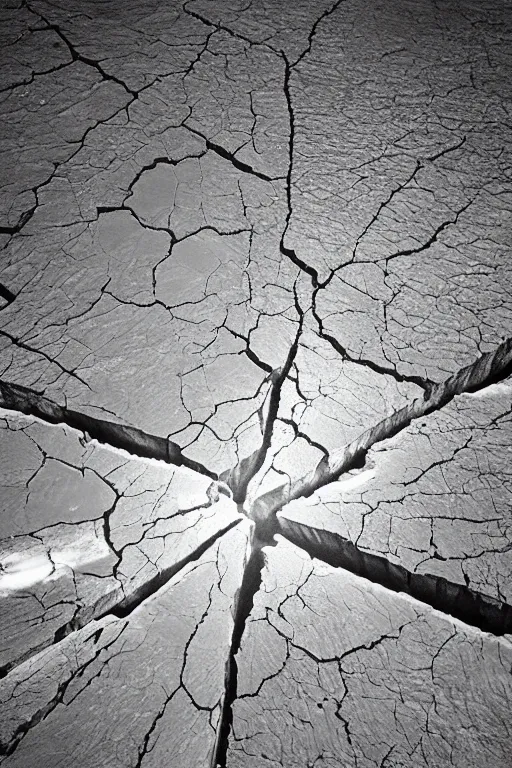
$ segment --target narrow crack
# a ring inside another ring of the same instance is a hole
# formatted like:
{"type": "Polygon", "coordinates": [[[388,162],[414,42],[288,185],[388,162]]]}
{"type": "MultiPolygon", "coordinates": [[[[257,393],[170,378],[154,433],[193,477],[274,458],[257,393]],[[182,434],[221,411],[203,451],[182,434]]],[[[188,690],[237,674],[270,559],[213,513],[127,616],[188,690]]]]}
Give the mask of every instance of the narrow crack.
{"type": "Polygon", "coordinates": [[[183,455],[179,446],[167,438],[147,433],[135,427],[116,423],[82,413],[56,403],[42,394],[24,386],[0,380],[0,406],[12,410],[35,416],[44,421],[51,424],[61,423],[85,433],[90,438],[140,457],[157,459],[176,466],[183,466],[216,480],[217,475],[198,462],[187,458],[183,455]]]}
{"type": "Polygon", "coordinates": [[[296,67],[304,58],[310,54],[312,48],[313,40],[316,34],[318,26],[328,17],[334,13],[344,0],[336,0],[331,7],[326,9],[317,19],[314,23],[308,36],[308,45],[291,66],[296,67]]]}
{"type": "Polygon", "coordinates": [[[284,365],[271,373],[269,378],[271,383],[268,399],[268,410],[264,425],[261,447],[249,456],[242,459],[237,465],[226,472],[221,474],[220,478],[232,490],[234,502],[240,504],[245,501],[248,485],[264,463],[268,451],[270,447],[275,423],[279,408],[282,387],[288,376],[296,356],[303,325],[304,315],[299,306],[296,297],[296,306],[299,312],[299,327],[294,341],[290,348],[284,365]]]}
{"type": "Polygon", "coordinates": [[[375,372],[383,375],[390,376],[399,383],[412,383],[423,389],[427,398],[428,398],[435,383],[427,379],[419,376],[401,374],[393,367],[383,366],[368,358],[357,357],[350,355],[347,349],[333,336],[324,329],[322,318],[318,314],[314,302],[315,297],[314,295],[312,313],[318,324],[320,337],[326,340],[331,346],[343,359],[355,364],[369,368],[375,372]]]}
{"type": "Polygon", "coordinates": [[[211,21],[205,16],[191,10],[187,7],[189,3],[188,1],[183,4],[183,9],[186,14],[199,21],[205,25],[217,31],[223,31],[235,39],[238,39],[248,43],[250,47],[255,46],[266,48],[274,53],[277,53],[272,47],[265,42],[257,42],[242,34],[234,31],[228,27],[219,23],[215,23],[211,21]]]}
{"type": "Polygon", "coordinates": [[[292,102],[290,83],[292,68],[289,61],[284,52],[281,53],[285,66],[283,87],[285,95],[290,125],[288,149],[288,169],[286,179],[286,189],[287,211],[284,230],[280,242],[280,252],[300,269],[311,277],[313,287],[317,288],[319,284],[318,274],[317,270],[310,266],[300,258],[293,248],[288,248],[285,244],[285,238],[288,231],[292,214],[292,207],[291,194],[293,166],[295,131],[295,117],[292,102]]]}
{"type": "Polygon", "coordinates": [[[15,346],[25,351],[39,355],[53,365],[55,365],[60,369],[62,373],[76,379],[90,390],[91,389],[88,383],[73,370],[68,369],[60,363],[56,357],[52,357],[42,350],[31,346],[22,341],[22,340],[3,330],[0,330],[0,335],[7,339],[15,346]]]}
{"type": "Polygon", "coordinates": [[[307,552],[310,556],[318,559],[334,567],[342,568],[356,575],[396,592],[405,592],[414,598],[481,630],[500,636],[512,632],[512,606],[462,585],[449,581],[443,577],[426,574],[413,573],[402,566],[392,563],[384,557],[366,552],[360,549],[352,542],[337,534],[294,521],[280,518],[278,522],[279,533],[295,545],[307,552]]]}

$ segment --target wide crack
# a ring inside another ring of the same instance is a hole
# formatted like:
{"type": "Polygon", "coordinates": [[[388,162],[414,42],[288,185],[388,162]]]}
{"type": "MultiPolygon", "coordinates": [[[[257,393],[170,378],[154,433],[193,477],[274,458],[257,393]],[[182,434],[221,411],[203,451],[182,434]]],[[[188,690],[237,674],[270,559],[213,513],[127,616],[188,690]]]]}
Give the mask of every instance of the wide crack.
{"type": "Polygon", "coordinates": [[[179,446],[167,438],[151,434],[132,426],[117,423],[89,415],[58,404],[42,394],[21,385],[0,380],[0,407],[31,415],[51,424],[63,423],[86,434],[90,438],[118,449],[122,449],[135,456],[160,460],[178,466],[183,466],[216,480],[217,475],[198,462],[187,458],[183,455],[179,446]]]}
{"type": "Polygon", "coordinates": [[[259,497],[248,514],[255,521],[257,535],[269,542],[277,532],[315,557],[337,567],[341,567],[395,591],[404,591],[417,599],[483,630],[498,635],[512,633],[512,606],[473,590],[469,586],[453,583],[441,577],[412,573],[382,557],[361,550],[353,543],[333,533],[318,530],[312,525],[300,524],[277,516],[287,503],[301,497],[307,498],[320,488],[339,479],[344,474],[364,467],[367,453],[372,446],[401,432],[414,420],[442,408],[459,394],[479,391],[508,377],[512,372],[512,339],[507,339],[494,351],[483,355],[473,363],[432,388],[431,392],[392,414],[364,433],[338,453],[325,457],[311,474],[293,483],[273,490],[259,497]]]}
{"type": "Polygon", "coordinates": [[[426,574],[413,573],[402,566],[392,563],[384,557],[362,551],[352,542],[334,533],[283,518],[279,523],[279,533],[313,557],[335,567],[339,567],[395,592],[404,592],[442,612],[487,632],[500,636],[512,632],[512,606],[468,588],[468,586],[451,582],[442,577],[426,574]]]}
{"type": "MultiPolygon", "coordinates": [[[[478,391],[507,377],[512,371],[512,339],[507,339],[493,351],[485,354],[441,383],[434,385],[429,394],[414,400],[376,424],[338,452],[325,456],[311,473],[289,485],[279,487],[257,498],[249,511],[244,508],[248,486],[263,464],[270,446],[274,425],[278,412],[282,387],[293,365],[302,329],[303,314],[300,310],[299,328],[284,365],[271,374],[267,413],[260,448],[219,478],[231,491],[240,512],[250,518],[256,525],[253,553],[243,589],[245,597],[237,611],[237,627],[244,627],[248,602],[252,603],[254,580],[250,574],[255,562],[260,563],[258,552],[265,544],[273,544],[275,533],[280,533],[318,558],[345,568],[391,588],[405,591],[436,608],[493,633],[501,634],[512,630],[512,608],[506,604],[441,578],[414,574],[392,564],[384,558],[366,553],[353,544],[333,534],[321,534],[314,527],[280,521],[276,515],[290,501],[311,496],[318,489],[339,479],[342,475],[364,466],[367,453],[372,446],[401,432],[414,420],[443,407],[459,394],[478,391]]],[[[159,459],[178,466],[182,465],[215,479],[216,475],[203,466],[183,456],[179,447],[165,438],[148,434],[139,429],[96,418],[59,405],[42,395],[22,386],[0,381],[0,406],[36,416],[51,424],[62,423],[85,432],[88,436],[137,456],[159,459]]],[[[166,583],[184,564],[178,564],[167,572],[160,574],[138,590],[136,594],[117,609],[118,615],[124,615],[166,583]]],[[[220,535],[228,530],[230,526],[196,550],[202,553],[220,535]]],[[[56,642],[75,628],[72,623],[62,629],[56,642]]]]}
{"type": "Polygon", "coordinates": [[[424,396],[415,399],[402,408],[386,417],[339,451],[323,458],[312,472],[288,485],[284,485],[261,496],[254,503],[251,516],[255,521],[264,520],[275,514],[291,501],[303,497],[309,497],[317,490],[337,480],[344,474],[363,467],[369,449],[376,444],[394,436],[410,425],[412,421],[444,407],[456,396],[465,393],[475,392],[507,378],[512,372],[512,337],[502,342],[494,351],[484,354],[473,363],[463,368],[444,381],[433,386],[430,393],[426,392],[424,396]]]}
{"type": "Polygon", "coordinates": [[[218,727],[216,743],[212,758],[212,768],[226,768],[230,733],[233,720],[233,706],[238,696],[238,670],[236,657],[240,648],[246,625],[254,604],[254,597],[261,587],[262,579],[262,571],[266,561],[261,547],[276,543],[260,539],[257,530],[254,535],[250,557],[245,568],[236,606],[231,645],[226,668],[225,691],[221,716],[218,727]]]}
{"type": "MultiPolygon", "coordinates": [[[[424,396],[416,399],[376,424],[338,452],[325,456],[310,474],[258,498],[250,510],[243,509],[248,487],[263,465],[269,450],[280,403],[281,390],[290,373],[297,352],[303,319],[301,313],[298,333],[282,368],[271,373],[267,410],[260,448],[219,477],[230,489],[240,510],[255,522],[255,535],[235,606],[234,625],[226,671],[225,694],[213,758],[213,767],[226,768],[229,738],[233,717],[232,707],[237,697],[237,655],[256,594],[260,588],[264,563],[262,547],[275,544],[274,535],[280,533],[313,556],[336,567],[342,567],[395,591],[404,591],[438,609],[495,634],[512,631],[512,608],[464,587],[433,576],[414,574],[384,558],[364,552],[355,545],[339,536],[291,521],[278,519],[277,514],[290,500],[310,496],[317,490],[353,470],[364,466],[367,453],[372,446],[401,432],[414,420],[443,407],[458,394],[479,390],[508,376],[512,369],[512,339],[505,340],[494,352],[486,354],[442,383],[435,385],[382,368],[370,360],[358,361],[379,373],[393,375],[397,381],[411,381],[425,388],[424,396]]],[[[0,382],[0,406],[33,415],[51,424],[64,423],[99,441],[137,456],[152,458],[188,468],[214,479],[218,476],[204,466],[183,456],[180,447],[166,438],[146,433],[137,428],[86,415],[55,403],[41,394],[19,385],[0,382]]],[[[318,18],[309,35],[307,48],[292,65],[282,51],[285,67],[284,89],[290,118],[289,163],[287,186],[288,215],[280,244],[280,252],[311,277],[313,288],[319,289],[318,273],[284,243],[291,216],[291,183],[295,128],[290,87],[292,69],[310,52],[314,35],[320,22],[341,4],[338,0],[318,18]]],[[[206,541],[189,556],[149,581],[108,613],[124,618],[187,564],[197,559],[219,538],[236,525],[236,520],[206,541]]],[[[100,64],[77,52],[59,27],[37,14],[65,42],[73,59],[95,68],[103,77],[119,84],[135,99],[139,95],[117,78],[105,72],[100,64]]],[[[223,147],[206,139],[207,147],[229,161],[239,170],[269,181],[273,179],[239,160],[223,147]]],[[[347,353],[335,339],[324,332],[317,315],[320,333],[347,360],[347,353]]],[[[207,24],[235,35],[231,30],[210,22],[185,6],[185,12],[207,24]]],[[[6,287],[0,285],[0,297],[10,304],[16,297],[6,287]]],[[[70,624],[60,630],[56,642],[76,628],[70,624]]],[[[0,228],[11,235],[25,224],[23,218],[17,228],[0,228]]],[[[61,700],[63,694],[60,690],[57,699],[61,700]]]]}

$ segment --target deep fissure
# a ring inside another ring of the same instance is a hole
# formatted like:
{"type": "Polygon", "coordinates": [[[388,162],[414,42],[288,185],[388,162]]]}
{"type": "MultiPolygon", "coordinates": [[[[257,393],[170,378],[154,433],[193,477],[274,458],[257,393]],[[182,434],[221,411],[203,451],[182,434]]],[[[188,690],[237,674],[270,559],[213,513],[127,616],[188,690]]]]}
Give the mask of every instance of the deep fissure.
{"type": "Polygon", "coordinates": [[[267,540],[260,540],[257,528],[254,535],[250,557],[245,568],[236,606],[231,644],[226,667],[225,687],[224,698],[215,747],[212,758],[212,768],[226,768],[229,742],[233,721],[233,704],[237,698],[238,678],[238,670],[236,656],[240,648],[246,625],[254,604],[254,597],[261,587],[262,579],[262,571],[265,564],[265,559],[262,550],[262,546],[276,544],[267,540]]]}
{"type": "Polygon", "coordinates": [[[323,458],[312,472],[289,485],[281,486],[260,496],[255,502],[252,516],[256,521],[274,515],[289,502],[302,497],[308,498],[317,490],[337,480],[344,474],[364,466],[367,454],[372,446],[394,436],[405,429],[415,419],[421,418],[443,407],[459,394],[476,392],[503,380],[512,374],[512,337],[502,342],[493,352],[485,353],[478,359],[442,382],[433,386],[430,394],[415,399],[399,410],[394,412],[366,431],[339,451],[323,458]]]}
{"type": "Polygon", "coordinates": [[[334,533],[286,519],[279,519],[279,532],[292,543],[304,550],[311,556],[332,566],[344,569],[395,592],[404,592],[421,602],[482,630],[497,635],[512,633],[512,606],[477,592],[468,586],[451,582],[442,577],[425,574],[414,573],[399,565],[391,563],[387,558],[363,551],[352,542],[334,533]]]}
{"type": "MultiPolygon", "coordinates": [[[[185,13],[207,25],[273,51],[284,59],[285,69],[283,86],[290,120],[288,173],[286,177],[287,215],[279,246],[280,253],[311,278],[313,289],[313,314],[317,320],[319,335],[338,351],[342,359],[364,365],[379,374],[393,376],[397,382],[409,381],[423,388],[424,393],[361,434],[339,451],[325,455],[309,474],[256,499],[251,509],[244,509],[249,485],[262,468],[269,452],[280,405],[281,388],[289,376],[297,348],[300,331],[283,368],[271,371],[267,413],[259,448],[220,476],[239,511],[254,522],[254,534],[234,605],[233,629],[228,660],[226,665],[225,692],[213,756],[213,768],[226,768],[233,721],[233,706],[238,696],[238,676],[237,657],[256,596],[261,586],[265,558],[261,547],[275,545],[275,534],[281,534],[309,554],[337,568],[343,568],[394,591],[403,591],[435,608],[496,634],[512,631],[512,607],[470,589],[432,576],[412,573],[382,557],[362,551],[356,544],[336,534],[277,517],[290,500],[310,497],[316,490],[365,465],[368,452],[374,445],[398,434],[415,420],[443,407],[458,394],[475,391],[501,380],[512,372],[512,340],[508,339],[495,350],[438,384],[389,370],[370,359],[352,359],[341,343],[324,331],[320,317],[315,314],[314,297],[327,283],[319,283],[319,273],[284,244],[292,215],[291,204],[295,125],[291,93],[291,75],[297,64],[310,54],[317,28],[343,1],[338,0],[317,18],[310,30],[307,46],[293,63],[282,50],[275,50],[264,42],[259,44],[219,23],[214,23],[183,5],[185,13]]],[[[86,415],[53,402],[44,395],[25,387],[0,381],[0,406],[32,415],[51,424],[65,424],[84,433],[85,439],[92,438],[136,456],[156,459],[187,468],[216,480],[219,476],[200,463],[186,458],[179,445],[164,437],[148,434],[137,428],[86,415]]],[[[238,519],[217,532],[185,558],[142,585],[116,606],[101,614],[126,617],[188,564],[198,559],[217,540],[238,524],[238,519]]],[[[25,1],[21,3],[46,24],[46,28],[55,32],[67,47],[72,59],[95,69],[102,79],[118,83],[132,98],[124,110],[139,96],[123,80],[104,70],[101,63],[80,53],[64,33],[65,28],[46,19],[25,1]]],[[[239,170],[269,182],[276,180],[240,160],[223,146],[211,141],[183,121],[183,126],[204,139],[207,147],[239,170]]],[[[33,187],[37,202],[31,210],[23,214],[15,227],[0,227],[0,232],[11,235],[20,231],[39,206],[38,187],[33,187]]],[[[55,642],[80,627],[72,621],[56,633],[55,642]]],[[[147,749],[156,719],[139,752],[138,766],[151,749],[147,749]]],[[[0,284],[0,298],[9,304],[17,297],[0,284]]],[[[458,143],[427,158],[431,161],[463,145],[465,136],[458,143]]],[[[392,256],[416,253],[430,247],[438,233],[419,249],[406,250],[392,256]]],[[[344,724],[348,742],[352,746],[348,722],[340,715],[341,705],[339,701],[337,716],[344,724]]],[[[265,364],[258,360],[247,344],[247,358],[265,370],[265,364]]],[[[207,38],[205,46],[188,68],[185,77],[206,49],[212,32],[207,38]]],[[[317,757],[308,762],[312,765],[325,759],[319,747],[317,757]]],[[[381,759],[382,767],[394,749],[393,744],[381,759]]],[[[105,540],[109,540],[108,516],[105,516],[105,540]]],[[[370,227],[387,203],[382,203],[371,223],[370,227]]],[[[27,730],[41,719],[38,714],[28,725],[27,730]]],[[[97,213],[121,209],[103,207],[97,213]]],[[[470,81],[476,88],[471,64],[470,81]]],[[[73,376],[75,372],[62,369],[65,374],[73,376]]],[[[247,8],[240,9],[241,18],[247,8]]]]}
{"type": "Polygon", "coordinates": [[[34,416],[50,424],[65,424],[100,442],[142,458],[153,458],[177,466],[183,466],[216,480],[217,475],[198,462],[187,458],[183,455],[179,446],[167,438],[147,433],[135,427],[105,420],[62,406],[43,395],[21,385],[0,381],[0,407],[34,416]]]}

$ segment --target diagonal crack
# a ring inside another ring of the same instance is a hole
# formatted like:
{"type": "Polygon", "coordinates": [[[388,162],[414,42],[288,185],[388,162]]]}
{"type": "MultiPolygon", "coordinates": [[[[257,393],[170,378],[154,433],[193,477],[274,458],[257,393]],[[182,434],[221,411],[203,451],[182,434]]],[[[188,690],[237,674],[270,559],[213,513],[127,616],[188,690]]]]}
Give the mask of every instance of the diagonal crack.
{"type": "Polygon", "coordinates": [[[311,52],[313,41],[317,31],[318,26],[327,18],[334,13],[344,0],[336,0],[331,7],[327,8],[317,19],[313,25],[308,36],[308,45],[291,66],[295,67],[311,52]]]}
{"type": "Polygon", "coordinates": [[[271,443],[273,431],[279,408],[282,387],[288,376],[296,356],[303,326],[304,314],[295,295],[296,308],[299,315],[299,325],[295,339],[289,350],[287,357],[282,367],[274,370],[269,376],[271,384],[268,397],[268,410],[263,429],[262,445],[250,456],[242,459],[237,465],[221,475],[220,479],[232,490],[234,502],[241,504],[245,501],[248,485],[263,464],[271,443]]]}
{"type": "Polygon", "coordinates": [[[512,633],[512,606],[471,589],[467,586],[451,582],[444,578],[435,575],[415,573],[380,556],[363,551],[354,543],[335,533],[317,528],[281,517],[277,524],[279,533],[313,557],[335,567],[339,567],[396,592],[404,592],[436,609],[487,632],[497,635],[512,633]]]}
{"type": "Polygon", "coordinates": [[[12,303],[15,299],[16,295],[9,290],[6,286],[0,283],[0,297],[5,300],[8,304],[12,303]]]}
{"type": "Polygon", "coordinates": [[[316,289],[313,298],[313,304],[312,313],[318,324],[320,337],[326,340],[339,355],[344,359],[352,363],[366,367],[377,373],[390,376],[399,383],[408,382],[416,385],[425,391],[425,395],[428,397],[434,384],[429,380],[416,375],[405,375],[398,372],[395,367],[390,367],[384,366],[368,358],[358,357],[351,355],[345,347],[333,336],[325,330],[322,319],[318,314],[315,307],[316,289]]]}
{"type": "Polygon", "coordinates": [[[15,346],[29,352],[40,355],[52,364],[56,365],[61,371],[63,373],[71,377],[76,379],[90,390],[91,389],[87,382],[76,373],[76,371],[68,369],[59,362],[57,358],[53,358],[42,350],[35,347],[32,347],[24,342],[22,340],[3,330],[0,330],[0,335],[6,338],[15,346]]]}
{"type": "Polygon", "coordinates": [[[107,608],[102,610],[100,606],[95,612],[89,612],[84,615],[77,614],[74,618],[59,628],[51,641],[38,645],[36,649],[19,657],[16,662],[0,668],[0,679],[29,659],[51,645],[57,645],[69,635],[82,629],[91,621],[100,619],[109,616],[124,618],[128,616],[143,603],[169,582],[173,577],[190,564],[196,561],[223,536],[241,522],[239,517],[216,532],[179,561],[157,573],[154,577],[145,582],[127,596],[121,590],[119,601],[114,605],[109,603],[107,608]]]}
{"type": "Polygon", "coordinates": [[[199,131],[190,126],[185,120],[183,124],[188,131],[201,138],[205,141],[207,149],[211,150],[219,156],[228,161],[239,171],[253,175],[265,181],[271,182],[280,180],[283,177],[271,177],[264,173],[259,171],[250,165],[237,158],[236,153],[229,152],[226,148],[212,141],[199,131]]]}
{"type": "MultiPolygon", "coordinates": [[[[113,644],[117,642],[126,628],[126,624],[119,627],[119,630],[107,644],[103,645],[84,663],[71,672],[69,676],[64,681],[60,683],[54,696],[45,706],[37,709],[30,719],[22,723],[16,730],[8,742],[4,743],[0,742],[0,756],[7,756],[12,754],[26,735],[41,722],[45,720],[57,706],[63,702],[66,692],[75,679],[83,675],[87,668],[93,664],[103,652],[108,650],[113,644]]],[[[104,629],[99,627],[85,642],[86,643],[94,638],[93,642],[96,645],[104,629]]]]}
{"type": "Polygon", "coordinates": [[[263,495],[256,500],[252,513],[255,520],[264,520],[275,515],[285,504],[300,497],[309,497],[318,489],[336,480],[344,473],[363,466],[367,452],[375,444],[392,437],[407,427],[413,419],[421,418],[431,412],[440,409],[447,404],[458,394],[477,391],[507,377],[512,371],[512,338],[507,338],[494,351],[486,353],[469,365],[461,369],[443,382],[433,385],[430,392],[425,392],[424,396],[415,399],[361,434],[358,438],[331,455],[323,458],[312,472],[289,485],[282,486],[263,495]]]}
{"type": "Polygon", "coordinates": [[[138,428],[97,418],[58,404],[44,395],[24,386],[0,380],[0,407],[32,415],[51,424],[61,423],[86,433],[89,437],[118,449],[122,449],[135,456],[156,459],[178,466],[183,466],[216,480],[217,475],[198,462],[187,458],[183,455],[179,446],[167,438],[147,433],[138,428]]]}
{"type": "Polygon", "coordinates": [[[206,551],[212,547],[215,542],[233,528],[240,523],[240,517],[216,532],[188,555],[178,562],[160,572],[151,579],[144,583],[135,591],[122,601],[116,607],[109,610],[103,615],[113,615],[119,618],[124,618],[129,615],[145,601],[165,585],[179,572],[189,564],[198,560],[206,551]]]}

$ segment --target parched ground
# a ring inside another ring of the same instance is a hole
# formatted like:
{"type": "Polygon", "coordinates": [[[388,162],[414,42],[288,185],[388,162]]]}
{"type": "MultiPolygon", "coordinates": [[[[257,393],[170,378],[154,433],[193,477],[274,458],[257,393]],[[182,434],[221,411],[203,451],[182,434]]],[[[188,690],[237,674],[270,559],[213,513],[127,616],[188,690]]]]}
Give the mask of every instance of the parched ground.
{"type": "Polygon", "coordinates": [[[336,0],[185,0],[5,0],[0,15],[0,764],[13,768],[512,768],[512,9],[506,0],[336,0]]]}

